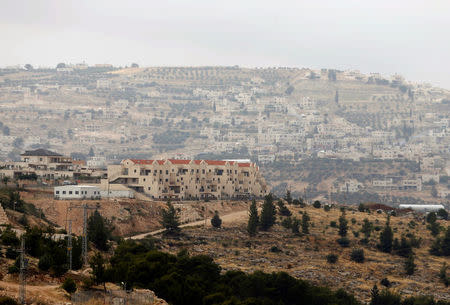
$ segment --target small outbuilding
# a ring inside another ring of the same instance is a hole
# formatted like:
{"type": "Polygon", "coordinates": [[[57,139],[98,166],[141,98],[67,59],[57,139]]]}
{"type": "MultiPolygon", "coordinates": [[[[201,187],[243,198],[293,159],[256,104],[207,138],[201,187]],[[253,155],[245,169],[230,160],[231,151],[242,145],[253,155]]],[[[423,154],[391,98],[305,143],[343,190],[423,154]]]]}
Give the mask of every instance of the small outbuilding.
{"type": "Polygon", "coordinates": [[[100,190],[101,189],[95,186],[85,185],[66,185],[54,187],[54,198],[57,199],[92,199],[92,200],[101,198],[100,190]]]}

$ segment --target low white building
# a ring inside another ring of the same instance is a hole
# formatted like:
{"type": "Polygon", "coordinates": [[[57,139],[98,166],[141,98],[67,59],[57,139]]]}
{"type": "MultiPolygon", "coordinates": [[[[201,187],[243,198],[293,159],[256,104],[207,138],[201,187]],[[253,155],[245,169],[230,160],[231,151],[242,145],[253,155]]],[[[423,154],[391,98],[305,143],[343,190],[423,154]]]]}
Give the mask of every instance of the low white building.
{"type": "Polygon", "coordinates": [[[427,204],[429,205],[423,204],[400,204],[399,207],[401,209],[411,209],[415,211],[422,212],[436,212],[441,209],[445,209],[443,205],[437,205],[427,204]]]}
{"type": "Polygon", "coordinates": [[[54,198],[57,199],[100,199],[101,197],[100,192],[100,188],[94,186],[84,185],[67,185],[65,186],[60,186],[54,187],[54,198]]]}

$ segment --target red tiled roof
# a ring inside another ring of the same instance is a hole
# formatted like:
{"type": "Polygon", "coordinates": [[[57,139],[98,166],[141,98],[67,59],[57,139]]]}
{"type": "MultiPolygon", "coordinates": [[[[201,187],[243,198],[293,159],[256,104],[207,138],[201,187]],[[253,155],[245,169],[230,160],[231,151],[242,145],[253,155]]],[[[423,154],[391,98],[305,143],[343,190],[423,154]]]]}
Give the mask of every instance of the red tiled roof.
{"type": "Polygon", "coordinates": [[[157,161],[159,165],[163,165],[165,162],[165,160],[157,160],[157,161]]]}
{"type": "Polygon", "coordinates": [[[186,160],[172,159],[168,159],[168,161],[169,161],[173,164],[188,164],[192,161],[190,160],[186,160]]]}
{"type": "Polygon", "coordinates": [[[153,164],[154,160],[150,160],[138,159],[131,159],[131,161],[135,164],[153,164]]]}
{"type": "Polygon", "coordinates": [[[226,163],[226,161],[216,160],[205,160],[205,162],[209,165],[225,165],[226,163]]]}
{"type": "Polygon", "coordinates": [[[238,166],[241,167],[250,167],[251,165],[251,163],[238,163],[238,166]]]}
{"type": "Polygon", "coordinates": [[[198,165],[200,164],[202,160],[194,160],[194,163],[198,165]]]}

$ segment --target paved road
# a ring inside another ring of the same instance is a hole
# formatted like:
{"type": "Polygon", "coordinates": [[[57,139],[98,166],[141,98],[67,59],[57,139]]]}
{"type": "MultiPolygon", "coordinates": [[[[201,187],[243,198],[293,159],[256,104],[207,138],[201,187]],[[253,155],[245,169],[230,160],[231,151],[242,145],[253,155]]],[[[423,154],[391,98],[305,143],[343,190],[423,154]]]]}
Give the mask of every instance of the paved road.
{"type": "MultiPolygon", "coordinates": [[[[226,227],[227,225],[231,223],[241,222],[247,221],[248,217],[248,213],[247,209],[242,211],[235,212],[221,216],[220,216],[222,220],[222,225],[226,227]]],[[[129,239],[136,240],[145,238],[145,237],[150,235],[151,236],[159,234],[165,231],[163,230],[165,229],[161,229],[157,230],[129,237],[127,238],[129,239]]],[[[205,224],[205,220],[201,220],[180,225],[181,228],[187,227],[200,226],[205,224]]],[[[206,222],[208,227],[211,227],[210,219],[206,219],[208,220],[206,222]]]]}

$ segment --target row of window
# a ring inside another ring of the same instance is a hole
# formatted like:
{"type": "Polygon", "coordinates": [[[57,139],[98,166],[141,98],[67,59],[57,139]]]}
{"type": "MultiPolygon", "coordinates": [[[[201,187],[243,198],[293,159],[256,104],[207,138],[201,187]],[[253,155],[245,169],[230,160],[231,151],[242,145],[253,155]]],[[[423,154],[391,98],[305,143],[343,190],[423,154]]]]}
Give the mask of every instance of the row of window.
{"type": "MultiPolygon", "coordinates": [[[[153,172],[151,171],[153,170],[141,170],[140,174],[143,175],[148,175],[153,172]]],[[[185,174],[188,170],[189,169],[185,169],[181,171],[179,169],[178,173],[185,174]]],[[[200,173],[200,171],[199,169],[193,170],[195,169],[191,169],[191,174],[195,173],[193,172],[200,173]]],[[[215,171],[217,175],[222,175],[223,171],[224,170],[219,170],[215,171]]],[[[226,170],[227,174],[232,174],[233,170],[226,170]]],[[[207,170],[203,169],[202,169],[202,174],[205,174],[207,170]]],[[[167,175],[169,174],[169,170],[165,170],[165,174],[167,175]]],[[[247,172],[242,172],[245,173],[243,174],[248,176],[250,174],[247,172]]],[[[163,174],[163,170],[159,170],[160,175],[161,174],[163,174]]],[[[174,173],[176,169],[172,169],[171,172],[174,173]]],[[[154,174],[156,174],[158,171],[158,170],[154,170],[154,174]]],[[[234,170],[234,173],[236,174],[239,172],[236,170],[234,170]]],[[[128,169],[126,169],[125,174],[128,174],[128,169]]],[[[134,173],[137,173],[137,169],[134,169],[134,173]]],[[[209,168],[208,172],[212,172],[211,168],[210,170],[209,168]]]]}
{"type": "MultiPolygon", "coordinates": [[[[87,195],[87,191],[68,191],[69,196],[70,195],[74,194],[77,195],[81,194],[82,195],[87,195]]],[[[100,195],[100,192],[96,191],[94,191],[93,194],[96,195],[100,195]]],[[[63,196],[64,195],[68,193],[66,191],[62,191],[63,196]]],[[[60,191],[59,192],[58,190],[54,192],[58,195],[60,194],[60,191]]]]}

